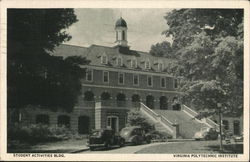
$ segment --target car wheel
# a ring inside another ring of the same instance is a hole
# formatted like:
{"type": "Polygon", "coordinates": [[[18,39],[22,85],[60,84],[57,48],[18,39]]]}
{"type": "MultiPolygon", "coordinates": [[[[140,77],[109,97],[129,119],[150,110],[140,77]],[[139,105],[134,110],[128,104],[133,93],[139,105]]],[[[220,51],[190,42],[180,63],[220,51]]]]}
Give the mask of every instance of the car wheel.
{"type": "Polygon", "coordinates": [[[151,138],[150,137],[146,137],[146,141],[148,144],[151,143],[151,138]]]}
{"type": "Polygon", "coordinates": [[[125,143],[124,139],[121,139],[120,141],[120,145],[119,143],[120,147],[122,147],[126,144],[125,143]]]}
{"type": "Polygon", "coordinates": [[[110,142],[106,142],[105,144],[105,148],[108,149],[110,149],[110,145],[111,147],[110,142]]]}
{"type": "Polygon", "coordinates": [[[205,136],[205,140],[209,140],[209,136],[205,136]]]}
{"type": "Polygon", "coordinates": [[[92,152],[95,148],[93,147],[89,147],[89,148],[92,152]]]}

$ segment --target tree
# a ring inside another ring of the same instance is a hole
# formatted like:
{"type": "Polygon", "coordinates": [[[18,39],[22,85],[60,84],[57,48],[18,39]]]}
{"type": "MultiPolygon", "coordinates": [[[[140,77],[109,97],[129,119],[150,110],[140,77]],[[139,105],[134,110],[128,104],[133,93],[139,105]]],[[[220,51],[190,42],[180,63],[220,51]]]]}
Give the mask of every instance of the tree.
{"type": "Polygon", "coordinates": [[[132,110],[128,112],[127,122],[128,126],[139,126],[145,130],[147,132],[148,132],[154,129],[153,125],[152,125],[141,115],[139,111],[135,110],[132,110]]]}
{"type": "Polygon", "coordinates": [[[80,57],[71,57],[64,59],[57,57],[51,55],[55,47],[61,43],[70,40],[71,36],[64,30],[77,21],[77,19],[73,9],[8,9],[7,14],[8,27],[7,32],[8,36],[7,57],[7,88],[7,101],[8,107],[17,108],[21,108],[29,104],[40,105],[48,107],[54,110],[60,106],[68,111],[71,111],[76,101],[77,97],[80,93],[81,87],[80,80],[84,75],[84,69],[81,69],[79,65],[88,63],[87,59],[80,57]]]}
{"type": "Polygon", "coordinates": [[[151,46],[150,53],[151,55],[155,56],[164,57],[172,59],[175,58],[174,54],[172,52],[172,48],[170,43],[166,41],[162,41],[164,42],[158,43],[156,44],[151,46]]]}
{"type": "Polygon", "coordinates": [[[179,10],[174,10],[168,14],[165,18],[169,27],[164,33],[167,36],[171,36],[173,39],[172,49],[177,59],[176,64],[171,66],[171,69],[174,69],[174,75],[183,77],[182,81],[180,91],[184,92],[183,100],[188,103],[199,109],[208,109],[212,110],[216,108],[217,103],[222,103],[228,112],[241,114],[243,109],[243,10],[239,9],[181,9],[179,10]]]}

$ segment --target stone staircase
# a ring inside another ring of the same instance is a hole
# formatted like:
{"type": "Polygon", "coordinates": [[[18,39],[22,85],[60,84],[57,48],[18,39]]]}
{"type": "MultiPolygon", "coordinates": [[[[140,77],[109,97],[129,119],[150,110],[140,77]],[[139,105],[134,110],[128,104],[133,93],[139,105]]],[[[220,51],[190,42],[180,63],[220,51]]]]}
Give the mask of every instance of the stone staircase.
{"type": "Polygon", "coordinates": [[[163,110],[153,109],[153,110],[149,108],[142,103],[141,104],[140,110],[144,117],[150,122],[154,124],[156,130],[168,133],[169,134],[173,135],[173,138],[182,138],[189,139],[193,137],[196,132],[201,130],[202,127],[213,127],[217,128],[219,126],[218,125],[209,119],[204,120],[200,120],[194,119],[194,116],[198,113],[183,105],[181,111],[169,110],[163,110]]]}

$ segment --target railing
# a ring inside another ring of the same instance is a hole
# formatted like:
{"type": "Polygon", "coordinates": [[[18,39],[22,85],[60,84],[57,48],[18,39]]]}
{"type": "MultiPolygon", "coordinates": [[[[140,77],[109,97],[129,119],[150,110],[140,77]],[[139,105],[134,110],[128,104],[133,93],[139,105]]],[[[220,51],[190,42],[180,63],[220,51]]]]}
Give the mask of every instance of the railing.
{"type": "MultiPolygon", "coordinates": [[[[190,114],[195,117],[197,114],[198,116],[198,113],[185,105],[183,105],[182,108],[182,110],[186,111],[190,114]]],[[[210,119],[208,118],[206,118],[204,119],[207,124],[213,127],[217,128],[220,126],[218,124],[214,122],[210,119]]]]}
{"type": "Polygon", "coordinates": [[[155,112],[142,103],[139,104],[141,104],[140,109],[144,110],[144,111],[154,118],[155,120],[160,122],[166,126],[166,127],[170,128],[169,131],[173,133],[174,133],[175,128],[176,128],[174,123],[171,122],[163,116],[160,115],[155,112]]]}

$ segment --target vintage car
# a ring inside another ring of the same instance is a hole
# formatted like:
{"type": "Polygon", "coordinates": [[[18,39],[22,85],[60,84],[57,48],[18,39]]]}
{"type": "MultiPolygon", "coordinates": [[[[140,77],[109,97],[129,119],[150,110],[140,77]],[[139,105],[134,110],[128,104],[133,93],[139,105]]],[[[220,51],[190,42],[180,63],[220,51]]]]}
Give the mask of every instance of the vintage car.
{"type": "Polygon", "coordinates": [[[111,129],[101,129],[97,130],[93,130],[89,136],[87,142],[87,146],[91,149],[89,150],[94,150],[95,148],[102,147],[106,147],[104,148],[108,149],[112,146],[117,145],[115,146],[120,146],[120,147],[124,145],[125,141],[119,134],[115,134],[115,132],[111,129]]]}
{"type": "Polygon", "coordinates": [[[125,143],[131,143],[135,145],[142,144],[144,142],[150,143],[151,141],[151,137],[150,135],[145,133],[145,132],[141,127],[137,126],[133,126],[129,127],[126,127],[121,130],[120,135],[125,141],[125,143]]]}
{"type": "Polygon", "coordinates": [[[204,127],[198,132],[196,132],[193,138],[196,140],[216,140],[218,137],[218,131],[217,133],[216,129],[208,127],[204,127]]]}

